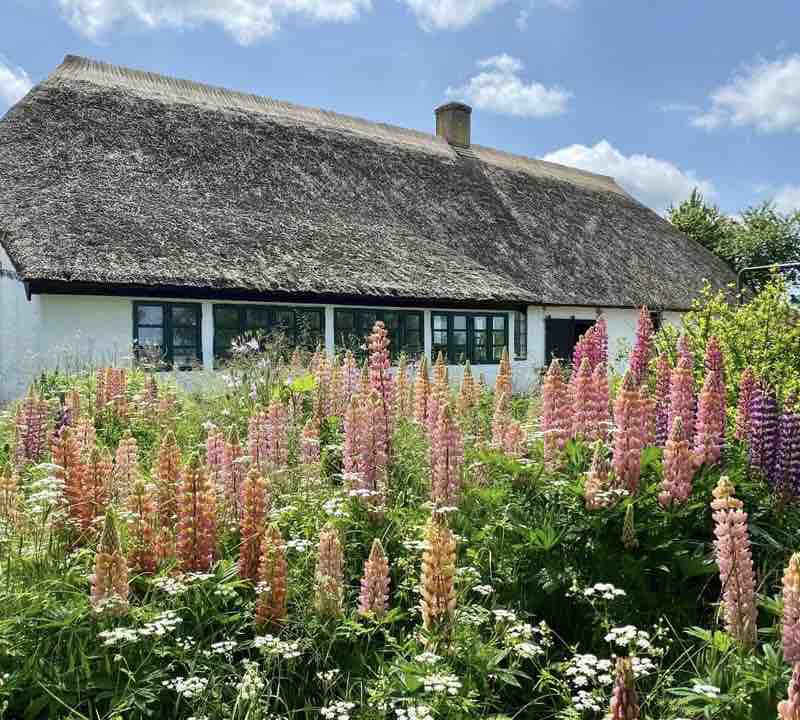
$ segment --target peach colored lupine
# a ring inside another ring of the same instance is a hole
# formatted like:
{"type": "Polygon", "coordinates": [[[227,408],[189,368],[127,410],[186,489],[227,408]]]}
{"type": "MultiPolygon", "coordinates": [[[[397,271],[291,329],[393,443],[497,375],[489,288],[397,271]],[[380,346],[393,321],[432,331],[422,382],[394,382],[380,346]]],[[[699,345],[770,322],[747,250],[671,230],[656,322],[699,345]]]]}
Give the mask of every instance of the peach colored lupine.
{"type": "Polygon", "coordinates": [[[321,420],[331,414],[331,393],[330,395],[332,376],[333,372],[331,360],[327,354],[323,353],[319,358],[314,376],[316,381],[315,388],[315,404],[316,413],[321,420]]]}
{"type": "Polygon", "coordinates": [[[207,475],[198,458],[194,455],[182,472],[177,491],[177,506],[178,518],[176,528],[176,555],[183,572],[206,572],[213,566],[216,538],[216,510],[215,495],[208,480],[207,475]]]}
{"type": "Polygon", "coordinates": [[[652,397],[646,384],[641,384],[639,391],[639,411],[642,429],[642,441],[644,447],[654,446],[656,442],[656,399],[652,397]]]}
{"type": "Polygon", "coordinates": [[[18,474],[11,466],[7,466],[0,474],[0,519],[12,527],[14,527],[18,524],[22,507],[23,497],[20,491],[18,474]]]}
{"type": "Polygon", "coordinates": [[[512,420],[511,399],[509,395],[504,392],[499,395],[495,395],[495,404],[492,422],[492,446],[502,450],[505,436],[509,425],[512,420]]]}
{"type": "Polygon", "coordinates": [[[737,408],[736,422],[734,434],[735,438],[740,441],[746,441],[750,437],[753,397],[756,384],[756,377],[752,368],[748,367],[743,372],[740,379],[740,384],[737,408]]]}
{"type": "Polygon", "coordinates": [[[96,613],[119,616],[127,613],[129,591],[127,563],[121,549],[114,518],[109,510],[105,518],[105,522],[95,559],[94,572],[91,578],[91,604],[96,613]]]}
{"type": "Polygon", "coordinates": [[[205,460],[209,475],[209,479],[213,487],[219,498],[225,498],[224,479],[224,454],[225,440],[223,432],[216,426],[212,426],[208,431],[205,445],[206,447],[206,460],[205,460]]]}
{"type": "Polygon", "coordinates": [[[259,562],[263,530],[271,501],[269,490],[267,485],[257,468],[252,468],[247,475],[243,487],[243,504],[240,523],[240,539],[238,571],[241,578],[256,581],[258,574],[259,562]]]}
{"type": "Polygon", "coordinates": [[[107,368],[104,386],[105,394],[105,402],[106,406],[110,405],[117,416],[121,418],[127,417],[128,411],[127,384],[127,371],[123,368],[107,368]]]}
{"type": "Polygon", "coordinates": [[[369,557],[365,562],[363,574],[360,585],[358,611],[362,616],[382,618],[389,608],[389,588],[390,584],[389,569],[389,564],[380,540],[376,538],[373,542],[369,557]]]}
{"type": "Polygon", "coordinates": [[[800,720],[800,663],[795,663],[793,669],[792,676],[789,684],[788,693],[788,699],[781,701],[778,705],[778,720],[800,720]]]}
{"type": "Polygon", "coordinates": [[[783,594],[782,639],[784,661],[791,664],[800,662],[800,553],[796,553],[791,556],[783,575],[783,594]]]}
{"type": "Polygon", "coordinates": [[[319,364],[324,354],[322,349],[318,344],[309,361],[308,369],[310,374],[316,376],[319,364]]]}
{"type": "Polygon", "coordinates": [[[694,456],[687,442],[684,438],[681,426],[682,422],[681,418],[677,417],[674,422],[672,430],[664,448],[663,463],[663,478],[658,499],[661,506],[666,508],[674,504],[676,505],[685,503],[691,493],[695,467],[694,456]]]}
{"type": "Polygon", "coordinates": [[[105,386],[106,370],[101,368],[95,371],[95,410],[98,415],[104,410],[106,401],[106,393],[105,386]]]}
{"type": "Polygon", "coordinates": [[[634,346],[629,359],[629,367],[635,383],[639,386],[645,379],[647,374],[652,348],[653,326],[648,308],[642,305],[639,313],[637,324],[634,346]]]}
{"type": "Polygon", "coordinates": [[[610,392],[607,367],[605,363],[601,362],[594,369],[592,375],[592,388],[595,435],[597,439],[607,439],[610,433],[611,425],[611,415],[610,392]]]}
{"type": "Polygon", "coordinates": [[[504,453],[511,458],[519,459],[525,454],[524,445],[526,438],[525,432],[521,423],[515,420],[511,420],[507,426],[503,437],[502,446],[504,453]]]}
{"type": "Polygon", "coordinates": [[[611,487],[610,476],[611,466],[606,456],[604,447],[601,441],[596,441],[591,464],[584,483],[584,500],[586,509],[590,511],[608,507],[613,504],[614,498],[611,493],[611,487]]]}
{"type": "Polygon", "coordinates": [[[727,476],[722,476],[714,490],[711,505],[713,512],[715,543],[715,552],[722,588],[722,600],[726,629],[731,636],[744,647],[755,645],[757,630],[757,612],[755,604],[755,579],[747,524],[748,516],[743,510],[743,503],[734,496],[734,487],[727,476]]]}
{"type": "Polygon", "coordinates": [[[342,365],[342,378],[343,402],[349,402],[351,396],[357,392],[359,372],[355,357],[349,349],[345,354],[342,365]]]}
{"type": "Polygon", "coordinates": [[[273,467],[280,468],[286,467],[288,463],[288,425],[286,408],[279,399],[274,399],[270,402],[267,418],[268,440],[268,461],[273,467]]]}
{"type": "Polygon", "coordinates": [[[299,371],[303,369],[303,363],[301,354],[299,349],[295,348],[291,356],[290,361],[290,368],[295,372],[299,371]]]}
{"type": "Polygon", "coordinates": [[[72,388],[66,395],[64,401],[64,406],[68,419],[68,424],[73,427],[75,427],[78,419],[81,415],[81,396],[79,390],[76,388],[72,388]]]}
{"type": "Polygon", "coordinates": [[[252,465],[265,470],[268,464],[269,450],[269,422],[267,412],[262,409],[257,409],[248,420],[248,434],[247,438],[248,446],[248,454],[252,465]]]}
{"type": "Polygon", "coordinates": [[[456,541],[444,515],[433,515],[428,522],[425,539],[426,544],[422,559],[421,586],[421,599],[420,604],[424,626],[427,631],[435,631],[441,634],[448,634],[452,626],[455,614],[456,598],[454,581],[456,569],[456,541]]]}
{"type": "Polygon", "coordinates": [[[463,375],[458,398],[458,408],[459,414],[463,417],[467,416],[476,406],[480,398],[479,398],[470,363],[468,360],[464,366],[463,375]]]}
{"type": "Polygon", "coordinates": [[[47,425],[49,410],[48,403],[37,395],[36,390],[32,389],[19,406],[15,420],[15,458],[18,466],[40,462],[44,456],[47,444],[47,425]]]}
{"type": "Polygon", "coordinates": [[[639,486],[641,467],[641,455],[643,447],[644,431],[642,424],[641,411],[638,388],[631,373],[626,371],[614,405],[615,432],[614,436],[612,464],[616,477],[616,482],[631,494],[635,494],[639,486]]]}
{"type": "Polygon", "coordinates": [[[608,720],[637,720],[640,716],[640,708],[638,702],[638,697],[635,687],[635,678],[631,657],[621,657],[616,659],[616,673],[613,687],[608,720]]]}
{"type": "Polygon", "coordinates": [[[76,421],[74,434],[82,455],[87,455],[95,447],[96,441],[96,430],[92,418],[88,416],[82,416],[76,421]]]}
{"type": "Polygon", "coordinates": [[[176,556],[175,539],[175,535],[174,531],[171,527],[161,526],[157,531],[154,541],[154,546],[157,566],[172,563],[176,556]]]}
{"type": "Polygon", "coordinates": [[[149,574],[155,573],[157,566],[156,537],[158,530],[158,520],[154,488],[145,484],[142,480],[138,480],[133,487],[128,499],[128,560],[131,568],[139,572],[149,574]]]}
{"type": "Polygon", "coordinates": [[[360,500],[372,510],[380,513],[383,507],[388,461],[388,439],[385,434],[386,426],[383,416],[384,406],[378,393],[373,388],[362,402],[361,409],[356,415],[357,424],[357,455],[354,478],[354,487],[360,500]]]}
{"type": "Polygon", "coordinates": [[[385,434],[387,438],[391,438],[394,421],[395,389],[394,379],[390,372],[391,364],[389,350],[391,342],[383,321],[376,321],[368,338],[370,385],[378,394],[383,404],[383,420],[385,424],[385,434]]]}
{"type": "Polygon", "coordinates": [[[340,417],[344,411],[345,404],[343,375],[344,369],[335,356],[331,365],[331,373],[328,397],[328,414],[335,416],[340,417]]]}
{"type": "Polygon", "coordinates": [[[449,400],[449,386],[448,369],[444,359],[444,354],[440,351],[433,369],[433,380],[431,386],[431,390],[427,404],[427,413],[425,421],[426,432],[429,437],[434,430],[442,407],[449,400]]]}
{"type": "Polygon", "coordinates": [[[341,615],[343,598],[343,554],[338,532],[331,523],[327,523],[320,532],[317,563],[315,574],[315,606],[318,613],[324,617],[333,617],[341,615]]]}
{"type": "Polygon", "coordinates": [[[89,529],[97,519],[103,516],[109,503],[113,469],[113,462],[110,452],[107,448],[100,449],[95,447],[89,453],[86,462],[83,480],[84,510],[82,520],[82,526],[84,530],[89,529]]]}
{"type": "Polygon", "coordinates": [[[543,382],[542,393],[542,410],[540,424],[540,429],[544,436],[544,460],[548,469],[552,469],[557,465],[559,457],[566,443],[572,428],[571,405],[567,386],[564,382],[560,365],[557,359],[553,359],[543,382]]]}
{"type": "Polygon", "coordinates": [[[86,471],[78,443],[69,427],[64,427],[60,437],[55,440],[52,451],[53,462],[58,468],[55,474],[64,484],[64,494],[67,501],[69,517],[76,523],[81,524],[85,514],[84,478],[86,471]]]}
{"type": "Polygon", "coordinates": [[[683,335],[680,339],[678,345],[678,359],[676,367],[672,370],[670,381],[670,404],[668,416],[668,426],[670,430],[674,425],[674,419],[681,416],[684,438],[691,443],[693,439],[693,433],[695,425],[695,408],[696,402],[694,390],[693,367],[693,360],[689,349],[687,336],[683,335]]]}
{"type": "Polygon", "coordinates": [[[576,376],[571,384],[572,418],[571,436],[590,441],[597,438],[596,398],[594,393],[592,371],[588,357],[583,357],[580,366],[576,372],[576,376]]]}
{"type": "Polygon", "coordinates": [[[312,416],[307,421],[302,431],[300,443],[301,447],[301,456],[302,462],[306,465],[317,465],[320,461],[320,426],[318,418],[312,416]]]}
{"type": "Polygon", "coordinates": [[[414,387],[414,418],[417,423],[424,426],[426,422],[429,402],[431,391],[427,357],[423,354],[416,372],[414,387]]]}
{"type": "Polygon", "coordinates": [[[363,414],[363,402],[359,395],[351,395],[343,418],[343,471],[348,482],[359,470],[360,439],[359,435],[363,424],[362,416],[363,414]]]}
{"type": "Polygon", "coordinates": [[[725,389],[715,374],[708,372],[699,398],[694,437],[694,447],[695,461],[698,466],[705,464],[711,467],[720,461],[725,434],[725,389]]]}
{"type": "Polygon", "coordinates": [[[181,452],[173,432],[168,431],[163,437],[159,446],[154,473],[154,479],[157,486],[158,510],[161,524],[167,527],[172,527],[177,515],[176,497],[181,465],[181,452]]]}
{"type": "Polygon", "coordinates": [[[656,445],[659,447],[664,447],[668,437],[670,429],[669,425],[670,391],[671,374],[672,370],[668,356],[664,354],[660,354],[657,359],[656,372],[655,398],[656,402],[656,445]]]}
{"type": "Polygon", "coordinates": [[[257,599],[255,613],[256,625],[264,625],[281,621],[287,616],[287,565],[285,557],[285,544],[279,529],[272,523],[264,530],[261,546],[261,552],[258,573],[257,599]]]}
{"type": "Polygon", "coordinates": [[[115,454],[114,470],[112,477],[112,497],[124,502],[136,481],[140,478],[140,471],[138,461],[138,443],[128,429],[121,438],[115,454]]]}
{"type": "Polygon", "coordinates": [[[238,433],[235,428],[230,431],[224,447],[223,458],[223,475],[225,482],[225,491],[229,504],[236,509],[234,517],[240,517],[242,502],[242,490],[247,472],[249,457],[244,451],[240,444],[238,433]]]}
{"type": "Polygon", "coordinates": [[[464,456],[464,447],[462,435],[454,419],[451,406],[449,402],[441,409],[439,421],[431,438],[431,499],[435,507],[456,507],[460,496],[462,481],[462,472],[464,456]]]}
{"type": "Polygon", "coordinates": [[[498,372],[495,383],[495,396],[498,397],[502,394],[506,394],[510,398],[512,395],[512,370],[509,356],[507,348],[503,348],[502,354],[498,368],[498,372]]]}
{"type": "Polygon", "coordinates": [[[405,418],[409,417],[412,411],[410,391],[411,387],[408,376],[407,361],[405,354],[401,354],[397,366],[395,376],[395,413],[398,418],[405,418]]]}
{"type": "Polygon", "coordinates": [[[365,360],[360,370],[357,388],[357,393],[363,396],[367,395],[371,389],[368,360],[365,360]]]}

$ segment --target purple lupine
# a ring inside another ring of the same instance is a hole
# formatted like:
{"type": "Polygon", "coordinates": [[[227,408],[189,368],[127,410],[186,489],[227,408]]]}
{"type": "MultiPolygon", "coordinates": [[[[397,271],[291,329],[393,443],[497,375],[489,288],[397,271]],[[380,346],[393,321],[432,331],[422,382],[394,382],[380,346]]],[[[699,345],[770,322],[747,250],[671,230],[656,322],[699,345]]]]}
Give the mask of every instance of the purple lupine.
{"type": "Polygon", "coordinates": [[[800,407],[798,407],[796,398],[792,397],[786,401],[780,423],[778,449],[775,464],[775,477],[777,486],[783,494],[797,496],[800,492],[800,407]]]}
{"type": "Polygon", "coordinates": [[[774,487],[775,475],[775,465],[777,454],[779,422],[776,398],[773,391],[763,381],[757,384],[753,392],[751,416],[749,461],[751,468],[760,471],[766,480],[774,487]]]}

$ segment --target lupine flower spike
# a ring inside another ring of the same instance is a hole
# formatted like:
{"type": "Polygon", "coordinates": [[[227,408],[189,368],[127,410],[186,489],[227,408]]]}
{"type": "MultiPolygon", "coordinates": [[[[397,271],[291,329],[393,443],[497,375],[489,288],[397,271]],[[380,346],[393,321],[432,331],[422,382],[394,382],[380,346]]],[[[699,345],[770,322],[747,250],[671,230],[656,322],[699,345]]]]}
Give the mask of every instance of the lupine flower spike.
{"type": "Polygon", "coordinates": [[[706,376],[699,400],[694,441],[694,450],[697,464],[715,465],[720,459],[725,436],[726,413],[724,371],[722,355],[717,339],[712,336],[708,342],[706,356],[706,376]]]}
{"type": "Polygon", "coordinates": [[[261,552],[261,545],[263,530],[270,503],[269,491],[265,482],[257,468],[252,468],[244,482],[243,489],[243,501],[242,516],[240,522],[240,541],[238,569],[240,578],[255,581],[257,578],[261,552]]]}
{"type": "Polygon", "coordinates": [[[401,354],[397,366],[395,380],[395,411],[398,418],[406,418],[410,415],[412,410],[410,401],[411,399],[411,386],[409,382],[407,366],[407,359],[405,354],[401,354]]]}
{"type": "Polygon", "coordinates": [[[740,441],[745,441],[749,439],[751,428],[751,421],[753,405],[753,398],[756,382],[756,378],[752,368],[748,367],[743,371],[740,379],[740,383],[734,437],[740,441]]]}
{"type": "Polygon", "coordinates": [[[91,578],[91,604],[96,613],[112,615],[124,615],[128,610],[128,599],[129,591],[127,563],[121,549],[113,514],[108,510],[105,519],[105,523],[95,559],[94,572],[91,578]]]}
{"type": "Polygon", "coordinates": [[[640,710],[637,693],[635,687],[635,678],[631,657],[621,657],[616,660],[616,675],[613,688],[608,720],[637,720],[640,716],[640,710]]]}
{"type": "Polygon", "coordinates": [[[639,389],[639,411],[642,429],[642,442],[644,447],[654,446],[656,442],[656,400],[650,394],[647,386],[644,382],[639,389]]]}
{"type": "Polygon", "coordinates": [[[673,428],[664,450],[662,490],[659,494],[658,499],[662,507],[666,508],[674,504],[678,505],[686,502],[692,490],[692,482],[695,468],[694,457],[688,443],[683,437],[681,417],[675,417],[673,428]]]}
{"type": "Polygon", "coordinates": [[[641,456],[644,440],[639,393],[631,373],[627,372],[624,377],[614,407],[615,430],[612,465],[615,473],[617,482],[631,494],[635,494],[638,490],[641,470],[641,456]]]}
{"type": "Polygon", "coordinates": [[[507,348],[504,348],[500,360],[497,377],[495,383],[495,398],[505,394],[510,398],[512,395],[512,371],[508,352],[507,348]]]}
{"type": "Polygon", "coordinates": [[[182,570],[186,572],[206,572],[211,568],[214,559],[216,536],[216,512],[215,495],[208,480],[205,470],[201,465],[198,458],[194,455],[182,473],[177,492],[177,508],[178,512],[176,552],[182,570]]]}
{"type": "Polygon", "coordinates": [[[312,416],[307,421],[303,429],[301,436],[301,456],[303,464],[310,466],[315,466],[319,464],[320,460],[320,430],[319,419],[312,416]]]}
{"type": "Polygon", "coordinates": [[[510,395],[504,392],[498,396],[495,396],[495,406],[492,421],[492,445],[499,449],[503,449],[504,441],[507,430],[512,420],[511,403],[510,395]]]}
{"type": "Polygon", "coordinates": [[[154,474],[157,486],[158,508],[161,524],[171,527],[177,514],[176,502],[177,488],[181,463],[181,453],[173,432],[168,431],[164,436],[159,446],[154,474]]]}
{"type": "Polygon", "coordinates": [[[756,624],[755,581],[747,522],[748,516],[743,510],[743,503],[734,496],[734,488],[727,476],[722,476],[713,492],[714,499],[711,504],[713,512],[716,560],[719,567],[725,623],[728,633],[745,648],[755,644],[757,628],[756,624]]]}
{"type": "Polygon", "coordinates": [[[670,386],[672,369],[667,355],[661,354],[657,358],[655,395],[656,407],[656,446],[664,447],[670,431],[669,423],[670,403],[670,386]]]}
{"type": "Polygon", "coordinates": [[[131,568],[143,573],[151,574],[156,571],[157,561],[156,543],[157,527],[157,514],[155,496],[152,487],[146,485],[142,480],[138,480],[133,487],[128,499],[128,556],[131,568]]]}
{"type": "Polygon", "coordinates": [[[16,415],[15,426],[15,457],[18,465],[40,462],[46,449],[48,405],[46,401],[38,396],[32,388],[30,392],[21,404],[16,415]]]}
{"type": "Polygon", "coordinates": [[[800,406],[795,396],[790,396],[785,402],[779,430],[779,444],[775,464],[775,486],[783,498],[796,497],[800,491],[800,406]]]}
{"type": "Polygon", "coordinates": [[[52,452],[53,462],[59,468],[55,475],[64,482],[64,493],[67,500],[70,518],[80,525],[85,515],[85,504],[84,483],[86,468],[80,453],[80,448],[70,428],[65,427],[59,438],[55,440],[52,452]]]}
{"type": "Polygon", "coordinates": [[[389,352],[390,340],[386,329],[382,321],[376,321],[371,334],[368,339],[370,384],[371,388],[377,392],[383,406],[382,413],[384,425],[384,434],[390,442],[393,430],[395,406],[395,392],[394,379],[389,371],[391,365],[389,352]]]}
{"type": "Polygon", "coordinates": [[[449,403],[442,408],[437,426],[431,440],[431,468],[432,472],[431,487],[431,500],[437,508],[457,506],[461,489],[461,476],[464,457],[464,448],[462,435],[453,417],[451,406],[449,403]]]}
{"type": "Polygon", "coordinates": [[[373,542],[370,554],[364,565],[364,572],[361,581],[358,610],[361,615],[381,619],[387,611],[389,606],[389,564],[379,539],[376,538],[373,542]]]}
{"type": "Polygon", "coordinates": [[[678,356],[677,365],[671,373],[670,386],[670,405],[668,417],[668,428],[673,428],[675,417],[681,417],[684,437],[687,441],[692,442],[695,423],[695,403],[692,355],[688,343],[688,339],[684,334],[678,342],[678,356]]]}
{"type": "Polygon", "coordinates": [[[639,545],[635,523],[635,517],[634,504],[630,503],[626,508],[623,524],[622,542],[625,548],[630,551],[635,550],[639,545]]]}
{"type": "Polygon", "coordinates": [[[596,401],[594,390],[591,366],[588,357],[583,357],[580,365],[576,371],[576,376],[571,384],[573,410],[571,436],[590,441],[596,439],[598,430],[596,414],[596,401]]]}
{"type": "Polygon", "coordinates": [[[584,499],[587,510],[595,510],[610,506],[614,500],[610,492],[610,464],[607,460],[602,442],[598,440],[595,444],[592,462],[584,483],[584,499]]]}
{"type": "Polygon", "coordinates": [[[460,388],[458,402],[458,408],[459,414],[462,418],[467,416],[476,405],[479,399],[476,393],[476,388],[474,378],[469,361],[464,364],[462,382],[460,388]]]}
{"type": "Polygon", "coordinates": [[[83,509],[82,526],[85,531],[94,524],[96,520],[104,515],[109,501],[112,474],[113,470],[113,462],[109,450],[105,448],[101,450],[93,447],[88,456],[83,479],[83,509]]]}
{"type": "Polygon", "coordinates": [[[540,429],[544,437],[544,458],[546,466],[550,469],[554,468],[565,445],[572,427],[571,410],[567,387],[563,380],[560,364],[554,358],[544,379],[542,391],[542,409],[540,429]]]}
{"type": "Polygon", "coordinates": [[[441,409],[448,399],[449,393],[449,385],[448,372],[443,353],[440,351],[433,369],[433,380],[427,405],[426,428],[429,437],[434,431],[441,409]]]}
{"type": "Polygon", "coordinates": [[[611,423],[610,400],[610,393],[607,367],[605,363],[601,362],[595,368],[592,374],[592,389],[594,413],[593,424],[595,428],[594,433],[597,438],[605,440],[609,435],[611,423]]]}
{"type": "Polygon", "coordinates": [[[337,530],[332,524],[328,523],[321,531],[319,540],[317,565],[315,575],[316,592],[315,597],[315,605],[320,617],[337,617],[342,614],[343,591],[343,553],[337,530]]]}
{"type": "Polygon", "coordinates": [[[125,500],[136,482],[140,479],[138,460],[138,444],[130,431],[126,431],[120,441],[116,451],[112,484],[112,496],[121,501],[125,500]]]}
{"type": "Polygon", "coordinates": [[[449,634],[455,614],[456,600],[454,583],[456,558],[456,540],[443,515],[435,515],[429,520],[426,532],[426,545],[423,555],[421,581],[421,608],[424,626],[427,631],[433,631],[443,635],[449,634]]]}
{"type": "Polygon", "coordinates": [[[749,461],[752,468],[759,471],[768,482],[774,486],[779,433],[779,420],[776,397],[773,390],[765,383],[761,382],[756,385],[753,392],[749,444],[749,461]]]}
{"type": "Polygon", "coordinates": [[[258,578],[256,612],[256,624],[261,625],[282,621],[286,617],[287,611],[286,601],[287,593],[287,565],[285,557],[285,544],[278,528],[274,525],[270,525],[263,533],[258,578]]]}
{"type": "Polygon", "coordinates": [[[635,340],[633,349],[631,353],[629,365],[635,383],[640,386],[646,377],[649,364],[652,347],[652,342],[653,326],[648,309],[644,306],[642,306],[638,317],[635,340]]]}
{"type": "Polygon", "coordinates": [[[800,720],[800,663],[795,663],[788,689],[788,699],[780,702],[778,705],[778,720],[800,720]]]}
{"type": "Polygon", "coordinates": [[[800,663],[800,553],[795,553],[791,557],[783,575],[783,601],[782,640],[784,661],[790,664],[800,663]]]}
{"type": "Polygon", "coordinates": [[[428,404],[430,395],[430,382],[427,357],[424,354],[421,359],[415,376],[414,399],[414,418],[417,423],[421,425],[425,424],[427,417],[428,404]]]}

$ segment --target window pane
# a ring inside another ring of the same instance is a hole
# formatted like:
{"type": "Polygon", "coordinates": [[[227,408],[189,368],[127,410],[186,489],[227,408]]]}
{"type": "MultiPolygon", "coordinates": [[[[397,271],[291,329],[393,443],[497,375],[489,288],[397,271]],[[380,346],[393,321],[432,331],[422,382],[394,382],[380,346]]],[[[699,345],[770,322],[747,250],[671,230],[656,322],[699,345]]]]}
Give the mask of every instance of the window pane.
{"type": "Polygon", "coordinates": [[[163,328],[145,327],[140,327],[138,330],[138,341],[140,345],[154,345],[163,346],[163,328]]]}
{"type": "Polygon", "coordinates": [[[253,307],[247,307],[245,310],[245,330],[255,330],[260,329],[266,331],[269,329],[269,312],[267,308],[253,307]]]}
{"type": "Polygon", "coordinates": [[[297,310],[297,319],[298,329],[302,328],[304,330],[308,332],[320,332],[322,328],[322,312],[315,310],[297,310]]]}
{"type": "Polygon", "coordinates": [[[475,330],[485,330],[487,326],[487,318],[482,316],[477,316],[473,318],[473,325],[475,330]]]}
{"type": "Polygon", "coordinates": [[[174,348],[185,347],[196,347],[197,341],[197,332],[195,328],[173,327],[173,344],[174,348]]]}
{"type": "Polygon", "coordinates": [[[433,340],[434,344],[439,345],[446,347],[447,345],[447,330],[434,330],[433,335],[433,340]]]}
{"type": "Polygon", "coordinates": [[[466,331],[467,327],[467,317],[462,315],[457,315],[453,317],[453,329],[466,331]]]}
{"type": "Polygon", "coordinates": [[[416,313],[411,314],[407,314],[405,318],[407,332],[414,331],[419,331],[421,328],[421,316],[416,313]]]}
{"type": "Polygon", "coordinates": [[[493,344],[496,346],[505,347],[506,341],[505,332],[501,331],[495,331],[492,333],[493,339],[493,344]]]}
{"type": "Polygon", "coordinates": [[[410,350],[415,350],[422,346],[422,339],[420,331],[406,331],[406,348],[410,350]]]}
{"type": "Polygon", "coordinates": [[[273,317],[272,330],[281,330],[288,331],[294,327],[294,314],[292,310],[288,309],[273,310],[273,317]]]}
{"type": "Polygon", "coordinates": [[[502,355],[504,347],[502,346],[495,346],[493,352],[493,358],[495,361],[499,361],[502,357],[502,355]]]}
{"type": "Polygon", "coordinates": [[[198,313],[194,307],[176,306],[172,306],[172,319],[173,325],[188,326],[197,326],[198,313]]]}
{"type": "Polygon", "coordinates": [[[434,330],[447,330],[447,316],[435,315],[433,317],[433,326],[434,330]]]}
{"type": "Polygon", "coordinates": [[[497,331],[498,330],[504,330],[506,326],[506,316],[495,316],[493,319],[493,329],[497,331]]]}
{"type": "Polygon", "coordinates": [[[488,347],[487,334],[485,331],[481,332],[480,331],[473,334],[473,362],[478,363],[484,363],[488,360],[487,345],[488,347]]]}
{"type": "Polygon", "coordinates": [[[453,344],[456,346],[466,346],[467,342],[467,334],[466,330],[455,330],[453,333],[453,344]]]}
{"type": "Polygon", "coordinates": [[[337,336],[341,333],[351,333],[354,329],[354,313],[350,311],[337,311],[335,318],[335,327],[337,336]]]}
{"type": "Polygon", "coordinates": [[[374,324],[378,318],[378,313],[375,311],[368,310],[359,313],[359,333],[362,338],[364,338],[371,333],[374,324]]]}
{"type": "Polygon", "coordinates": [[[230,350],[232,342],[239,335],[238,331],[221,329],[215,332],[215,353],[218,354],[226,353],[230,350]]]}
{"type": "Polygon", "coordinates": [[[152,325],[163,325],[163,307],[160,305],[137,305],[137,324],[152,325]]]}
{"type": "Polygon", "coordinates": [[[231,307],[218,307],[215,307],[214,320],[215,318],[215,327],[218,328],[235,329],[238,333],[239,327],[239,312],[237,308],[231,307]]]}

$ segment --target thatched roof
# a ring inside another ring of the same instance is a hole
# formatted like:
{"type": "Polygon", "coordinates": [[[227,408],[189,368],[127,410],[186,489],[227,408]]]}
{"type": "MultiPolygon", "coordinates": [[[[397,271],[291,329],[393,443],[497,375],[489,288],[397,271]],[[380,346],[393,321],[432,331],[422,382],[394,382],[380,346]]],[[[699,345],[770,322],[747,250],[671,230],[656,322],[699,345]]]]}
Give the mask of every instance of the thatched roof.
{"type": "Polygon", "coordinates": [[[461,154],[437,136],[69,56],[47,79],[36,87],[0,121],[0,238],[20,275],[35,288],[69,283],[76,286],[117,285],[183,289],[186,293],[302,294],[315,297],[358,296],[397,301],[527,303],[686,308],[706,278],[718,287],[733,280],[724,264],[625,193],[612,179],[479,146],[461,154]]]}

